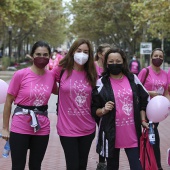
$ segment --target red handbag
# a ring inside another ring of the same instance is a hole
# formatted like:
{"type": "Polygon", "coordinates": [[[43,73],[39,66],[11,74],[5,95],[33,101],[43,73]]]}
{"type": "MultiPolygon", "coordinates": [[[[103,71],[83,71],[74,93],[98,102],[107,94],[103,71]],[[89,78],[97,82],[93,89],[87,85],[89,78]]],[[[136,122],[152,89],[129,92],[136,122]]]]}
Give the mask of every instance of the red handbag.
{"type": "Polygon", "coordinates": [[[143,170],[155,170],[159,169],[157,167],[157,165],[154,153],[153,146],[150,144],[148,134],[148,129],[144,128],[142,134],[142,136],[140,138],[140,159],[142,167],[143,170]]]}

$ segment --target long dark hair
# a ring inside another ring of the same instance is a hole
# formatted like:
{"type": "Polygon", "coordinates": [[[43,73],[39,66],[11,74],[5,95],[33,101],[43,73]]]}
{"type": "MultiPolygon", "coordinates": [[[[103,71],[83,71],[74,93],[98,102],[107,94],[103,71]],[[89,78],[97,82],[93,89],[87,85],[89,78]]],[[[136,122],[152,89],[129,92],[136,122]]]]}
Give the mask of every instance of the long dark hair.
{"type": "Polygon", "coordinates": [[[94,63],[93,51],[90,41],[86,39],[81,38],[76,40],[75,40],[71,47],[70,48],[66,56],[59,62],[59,66],[63,67],[64,69],[68,71],[68,78],[71,75],[74,64],[74,56],[73,56],[78,47],[83,44],[87,44],[87,45],[89,49],[89,54],[88,54],[89,56],[88,61],[84,64],[84,68],[87,73],[87,78],[92,87],[95,87],[97,79],[97,74],[96,69],[94,63]]]}
{"type": "Polygon", "coordinates": [[[123,63],[122,72],[125,76],[126,75],[130,72],[128,67],[127,58],[125,54],[121,49],[117,48],[114,49],[112,48],[108,50],[105,55],[104,66],[104,72],[102,73],[103,77],[105,75],[109,76],[110,74],[107,67],[107,62],[109,54],[114,53],[119,53],[121,56],[123,60],[123,63]]]}

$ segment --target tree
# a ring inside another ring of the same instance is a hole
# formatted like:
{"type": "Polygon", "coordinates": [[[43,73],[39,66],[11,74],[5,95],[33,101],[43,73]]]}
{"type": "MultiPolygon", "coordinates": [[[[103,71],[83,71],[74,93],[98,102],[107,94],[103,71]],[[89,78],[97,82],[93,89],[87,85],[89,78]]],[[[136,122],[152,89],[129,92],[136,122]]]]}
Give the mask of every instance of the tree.
{"type": "Polygon", "coordinates": [[[134,32],[134,25],[131,19],[128,14],[131,13],[131,7],[130,9],[131,2],[130,2],[126,0],[118,1],[120,0],[86,0],[88,1],[80,0],[72,0],[69,8],[71,12],[71,13],[74,17],[73,23],[71,24],[70,31],[75,34],[79,36],[83,36],[86,37],[97,44],[97,45],[100,43],[107,42],[114,45],[122,48],[126,51],[127,49],[132,55],[136,50],[136,45],[142,35],[141,30],[136,30],[138,31],[134,32]]]}
{"type": "Polygon", "coordinates": [[[47,41],[54,46],[62,43],[65,39],[65,32],[66,34],[65,26],[67,22],[66,17],[64,13],[64,9],[62,5],[62,0],[3,0],[0,4],[0,21],[0,25],[1,29],[0,36],[1,44],[4,44],[4,48],[9,45],[7,41],[8,33],[8,27],[12,25],[12,37],[13,45],[18,46],[18,56],[20,56],[20,52],[24,42],[28,47],[28,44],[33,43],[34,40],[39,40],[39,39],[47,41]]]}
{"type": "Polygon", "coordinates": [[[143,0],[141,0],[137,2],[133,2],[131,5],[132,13],[130,16],[132,19],[136,27],[136,29],[140,29],[144,27],[146,27],[146,33],[149,33],[153,38],[157,38],[157,37],[161,39],[170,36],[170,24],[169,26],[170,18],[170,10],[169,5],[170,7],[170,1],[168,0],[158,0],[160,1],[154,0],[147,0],[149,1],[143,0]]]}

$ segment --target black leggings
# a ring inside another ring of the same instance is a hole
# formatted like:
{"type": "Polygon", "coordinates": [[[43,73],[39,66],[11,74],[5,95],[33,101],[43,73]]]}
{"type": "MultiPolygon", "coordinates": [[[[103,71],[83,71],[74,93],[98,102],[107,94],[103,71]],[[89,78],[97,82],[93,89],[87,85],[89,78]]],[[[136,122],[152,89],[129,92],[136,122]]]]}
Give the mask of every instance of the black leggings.
{"type": "Polygon", "coordinates": [[[92,142],[95,136],[95,132],[91,134],[86,136],[76,137],[68,137],[60,136],[60,140],[63,148],[64,150],[66,162],[67,170],[86,170],[88,158],[89,153],[92,142]]]}
{"type": "Polygon", "coordinates": [[[160,146],[160,139],[159,135],[158,128],[159,123],[154,123],[154,127],[155,137],[155,144],[153,146],[155,156],[158,168],[161,168],[161,161],[160,146]]]}
{"type": "Polygon", "coordinates": [[[20,134],[12,132],[10,132],[10,141],[11,152],[12,166],[12,170],[24,170],[25,168],[26,160],[27,150],[30,149],[29,160],[29,170],[40,170],[41,168],[41,164],[44,157],[45,153],[48,143],[49,139],[49,135],[40,136],[34,135],[20,134]]]}
{"type": "MultiPolygon", "coordinates": [[[[141,161],[140,163],[139,156],[139,151],[138,147],[134,147],[136,148],[125,148],[126,155],[127,155],[130,166],[130,169],[133,170],[142,170],[141,161]]],[[[106,158],[107,160],[107,170],[118,170],[119,168],[119,160],[120,150],[119,148],[115,148],[115,152],[114,157],[110,158],[106,158]]]]}

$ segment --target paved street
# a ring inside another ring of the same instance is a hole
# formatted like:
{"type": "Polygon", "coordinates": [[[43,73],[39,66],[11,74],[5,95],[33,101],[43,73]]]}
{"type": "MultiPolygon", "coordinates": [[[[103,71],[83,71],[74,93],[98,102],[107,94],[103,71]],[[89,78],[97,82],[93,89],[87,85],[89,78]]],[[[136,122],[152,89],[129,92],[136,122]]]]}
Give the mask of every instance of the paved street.
{"type": "MultiPolygon", "coordinates": [[[[56,123],[57,117],[55,113],[57,97],[55,95],[51,95],[51,97],[49,103],[49,118],[51,122],[51,129],[50,138],[46,154],[44,160],[42,164],[42,170],[65,170],[65,162],[63,150],[60,143],[59,138],[56,131],[56,123]]],[[[170,115],[168,118],[160,123],[159,129],[161,141],[161,143],[162,165],[164,170],[170,170],[166,162],[166,152],[167,150],[170,146],[170,115]]],[[[96,140],[95,138],[92,144],[89,156],[88,165],[87,170],[95,170],[97,165],[98,157],[98,156],[95,151],[95,146],[96,140]]],[[[0,139],[0,170],[10,170],[11,168],[11,162],[10,157],[8,158],[4,158],[1,156],[5,142],[4,140],[0,139]]],[[[121,150],[120,161],[120,170],[129,170],[129,168],[127,158],[124,152],[124,150],[121,150]]],[[[0,127],[2,127],[2,118],[3,104],[0,104],[0,127]]],[[[29,170],[27,164],[25,170],[29,170]]],[[[0,72],[0,73],[0,79],[3,79],[1,78],[2,72],[0,72]]],[[[13,108],[14,110],[14,105],[13,108]]]]}

